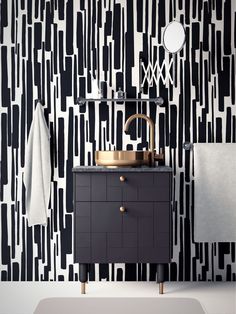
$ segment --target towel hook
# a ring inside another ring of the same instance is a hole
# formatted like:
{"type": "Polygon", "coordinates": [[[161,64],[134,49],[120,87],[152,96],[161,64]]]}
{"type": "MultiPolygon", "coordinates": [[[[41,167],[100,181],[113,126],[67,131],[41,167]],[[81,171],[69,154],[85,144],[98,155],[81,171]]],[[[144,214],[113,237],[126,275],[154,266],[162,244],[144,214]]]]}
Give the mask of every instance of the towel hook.
{"type": "Polygon", "coordinates": [[[44,101],[41,99],[35,99],[35,103],[34,108],[36,109],[38,103],[40,103],[43,108],[44,106],[44,109],[46,109],[44,105],[45,105],[44,101]]]}
{"type": "Polygon", "coordinates": [[[39,102],[43,107],[45,103],[44,102],[42,99],[38,98],[39,99],[35,99],[35,104],[39,103],[37,102],[39,102]]]}

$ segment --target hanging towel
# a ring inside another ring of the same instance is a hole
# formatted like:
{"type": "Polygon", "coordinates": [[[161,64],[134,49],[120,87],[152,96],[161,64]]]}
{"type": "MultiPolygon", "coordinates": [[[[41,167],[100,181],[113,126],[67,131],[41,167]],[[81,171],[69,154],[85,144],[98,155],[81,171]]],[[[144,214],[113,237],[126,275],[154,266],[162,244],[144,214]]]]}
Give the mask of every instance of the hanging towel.
{"type": "Polygon", "coordinates": [[[226,143],[228,144],[216,143],[204,144],[194,144],[194,173],[195,195],[194,222],[194,240],[197,242],[236,242],[236,144],[226,143]]]}
{"type": "Polygon", "coordinates": [[[47,225],[47,216],[50,193],[51,170],[50,157],[50,134],[44,116],[42,105],[38,102],[36,108],[30,130],[28,140],[26,151],[24,181],[26,189],[26,208],[29,226],[38,225],[47,225]]]}

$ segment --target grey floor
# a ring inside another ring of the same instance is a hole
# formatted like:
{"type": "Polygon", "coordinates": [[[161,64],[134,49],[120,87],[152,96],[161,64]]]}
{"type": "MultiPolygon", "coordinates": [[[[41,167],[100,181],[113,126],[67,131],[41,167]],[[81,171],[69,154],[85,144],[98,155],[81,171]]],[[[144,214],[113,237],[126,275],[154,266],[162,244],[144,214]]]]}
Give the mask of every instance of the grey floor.
{"type": "Polygon", "coordinates": [[[75,282],[0,282],[0,314],[32,314],[36,308],[41,299],[53,297],[72,297],[93,298],[110,297],[157,298],[171,298],[175,297],[186,298],[194,298],[198,300],[207,314],[236,314],[236,283],[224,283],[220,282],[214,283],[208,282],[196,283],[198,282],[186,283],[167,282],[165,285],[165,295],[158,295],[158,287],[156,283],[148,282],[93,282],[88,284],[86,295],[80,295],[80,284],[75,282]]]}

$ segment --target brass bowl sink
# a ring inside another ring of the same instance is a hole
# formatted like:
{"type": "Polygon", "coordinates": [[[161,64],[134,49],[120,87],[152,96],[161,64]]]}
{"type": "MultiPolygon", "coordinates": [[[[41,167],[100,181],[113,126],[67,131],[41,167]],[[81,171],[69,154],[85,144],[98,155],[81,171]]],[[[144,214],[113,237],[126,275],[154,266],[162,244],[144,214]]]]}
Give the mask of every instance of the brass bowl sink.
{"type": "Polygon", "coordinates": [[[146,165],[150,165],[150,163],[152,156],[152,152],[148,151],[120,151],[116,150],[118,151],[95,151],[95,159],[96,165],[100,166],[113,167],[134,167],[146,165]]]}

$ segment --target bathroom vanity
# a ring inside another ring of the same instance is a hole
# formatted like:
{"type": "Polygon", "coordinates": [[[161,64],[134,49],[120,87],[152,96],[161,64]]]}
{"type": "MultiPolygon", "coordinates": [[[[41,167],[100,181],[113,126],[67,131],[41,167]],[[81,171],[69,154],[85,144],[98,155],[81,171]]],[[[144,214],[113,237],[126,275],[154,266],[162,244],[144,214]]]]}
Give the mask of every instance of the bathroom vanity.
{"type": "Polygon", "coordinates": [[[82,166],[73,168],[74,185],[73,189],[74,201],[74,261],[79,263],[79,279],[81,283],[81,293],[85,293],[85,284],[88,279],[88,268],[90,263],[157,263],[157,281],[159,285],[159,292],[163,294],[164,270],[164,264],[171,262],[172,248],[172,217],[171,210],[172,170],[168,167],[162,166],[158,167],[120,168],[110,168],[94,166],[87,167],[82,166]]]}

